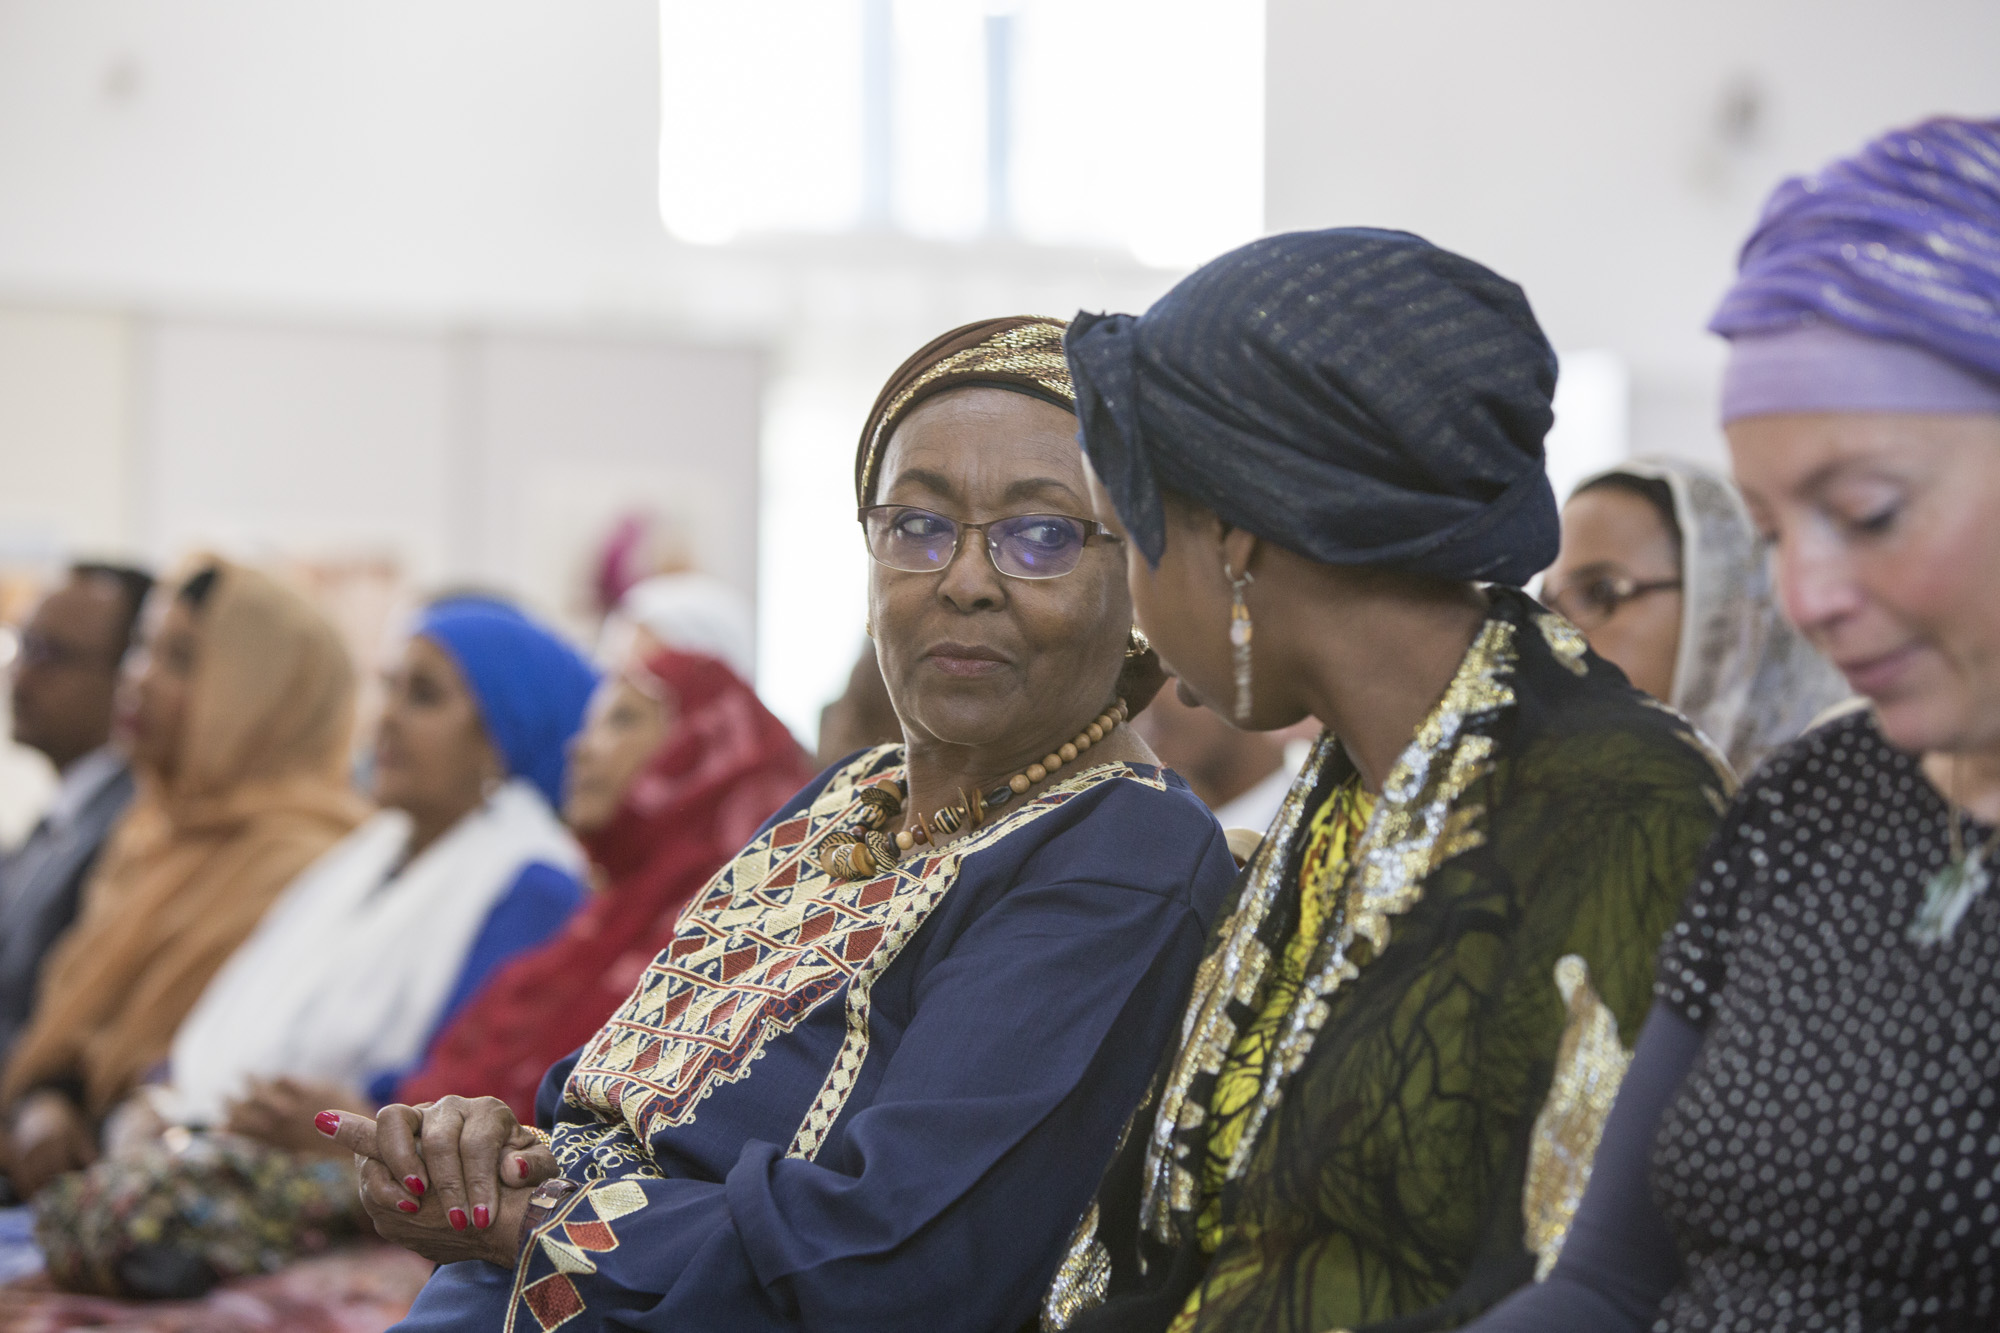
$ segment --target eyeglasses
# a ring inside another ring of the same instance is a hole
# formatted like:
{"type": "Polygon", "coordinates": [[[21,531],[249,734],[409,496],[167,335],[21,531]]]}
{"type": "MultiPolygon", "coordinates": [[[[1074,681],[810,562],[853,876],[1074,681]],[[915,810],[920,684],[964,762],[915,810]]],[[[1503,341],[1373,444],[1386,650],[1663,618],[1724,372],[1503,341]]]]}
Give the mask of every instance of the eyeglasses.
{"type": "Polygon", "coordinates": [[[1057,514],[1028,514],[971,524],[919,508],[882,504],[857,511],[872,559],[890,569],[914,573],[938,572],[951,565],[965,533],[979,532],[993,566],[1001,574],[1020,579],[1050,579],[1075,570],[1086,547],[1094,542],[1120,540],[1101,523],[1057,514]]]}
{"type": "Polygon", "coordinates": [[[59,671],[82,670],[115,670],[119,664],[117,658],[108,661],[84,648],[62,641],[32,629],[21,632],[13,664],[16,669],[37,668],[59,671]]]}
{"type": "Polygon", "coordinates": [[[1552,590],[1545,589],[1545,603],[1567,618],[1580,629],[1589,630],[1604,624],[1626,603],[1656,592],[1682,589],[1683,583],[1679,579],[1640,581],[1621,575],[1598,575],[1552,590]]]}

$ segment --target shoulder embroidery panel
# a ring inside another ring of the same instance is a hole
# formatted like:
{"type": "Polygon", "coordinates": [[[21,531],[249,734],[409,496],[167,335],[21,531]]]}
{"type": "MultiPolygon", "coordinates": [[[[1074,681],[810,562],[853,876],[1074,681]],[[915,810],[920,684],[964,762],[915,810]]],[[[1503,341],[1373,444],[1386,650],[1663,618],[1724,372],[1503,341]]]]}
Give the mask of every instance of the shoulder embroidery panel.
{"type": "Polygon", "coordinates": [[[1537,1255],[1536,1281],[1544,1280],[1556,1262],[1587,1185],[1604,1124],[1632,1057],[1620,1041],[1616,1017],[1594,990],[1585,959],[1570,953],[1556,962],[1553,976],[1568,1015],[1560,1042],[1549,1092],[1532,1130],[1528,1168],[1522,1202],[1527,1247],[1537,1255]]]}

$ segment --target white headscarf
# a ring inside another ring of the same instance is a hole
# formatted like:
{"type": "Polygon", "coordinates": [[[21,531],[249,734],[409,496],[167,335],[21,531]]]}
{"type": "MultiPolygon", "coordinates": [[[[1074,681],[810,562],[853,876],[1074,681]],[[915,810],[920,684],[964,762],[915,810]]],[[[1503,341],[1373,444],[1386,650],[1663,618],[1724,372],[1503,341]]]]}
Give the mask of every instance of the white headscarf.
{"type": "Polygon", "coordinates": [[[249,1077],[287,1075],[358,1084],[383,1071],[407,1067],[422,1054],[485,919],[528,864],[540,862],[581,874],[583,855],[535,787],[515,777],[399,870],[411,830],[407,814],[383,810],[367,820],[295,879],[210,983],[176,1034],[170,1056],[171,1088],[155,1101],[183,1124],[216,1124],[249,1077]]]}
{"type": "Polygon", "coordinates": [[[1739,776],[1745,776],[1770,752],[1800,735],[1820,713],[1850,694],[1842,677],[1783,617],[1771,585],[1768,561],[1740,496],[1730,481],[1696,464],[1678,459],[1631,460],[1580,484],[1579,491],[1605,476],[1623,475],[1665,482],[1672,495],[1682,554],[1683,612],[1670,702],[1724,753],[1739,776]]]}
{"type": "Polygon", "coordinates": [[[697,572],[650,576],[629,589],[606,620],[597,649],[600,664],[611,670],[626,666],[636,629],[643,628],[665,647],[721,659],[746,683],[755,679],[754,616],[748,599],[723,581],[697,572]]]}

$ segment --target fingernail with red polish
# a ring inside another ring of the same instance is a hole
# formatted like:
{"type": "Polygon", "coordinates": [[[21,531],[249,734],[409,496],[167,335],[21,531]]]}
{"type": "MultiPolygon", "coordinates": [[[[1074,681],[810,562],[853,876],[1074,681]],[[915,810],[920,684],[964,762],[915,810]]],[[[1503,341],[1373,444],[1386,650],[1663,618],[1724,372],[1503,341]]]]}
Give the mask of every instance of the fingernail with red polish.
{"type": "Polygon", "coordinates": [[[523,1157],[517,1156],[514,1160],[514,1164],[518,1174],[524,1178],[528,1174],[529,1168],[527,1160],[523,1157]]]}
{"type": "Polygon", "coordinates": [[[490,1226],[490,1216],[489,1209],[483,1205],[476,1205],[473,1209],[472,1215],[474,1224],[477,1228],[484,1229],[490,1226]]]}
{"type": "Polygon", "coordinates": [[[398,1201],[396,1205],[398,1209],[407,1213],[414,1213],[419,1211],[420,1205],[414,1201],[406,1199],[398,1201]]]}
{"type": "Polygon", "coordinates": [[[455,1230],[464,1231],[469,1224],[465,1213],[461,1208],[451,1208],[448,1214],[448,1218],[451,1225],[455,1230]]]}
{"type": "Polygon", "coordinates": [[[413,1174],[403,1178],[403,1182],[406,1188],[414,1195],[421,1197],[426,1193],[426,1185],[420,1177],[413,1174]]]}
{"type": "Polygon", "coordinates": [[[329,1111],[323,1111],[315,1116],[314,1122],[317,1129],[325,1136],[332,1137],[336,1135],[340,1125],[340,1116],[336,1113],[329,1111]]]}

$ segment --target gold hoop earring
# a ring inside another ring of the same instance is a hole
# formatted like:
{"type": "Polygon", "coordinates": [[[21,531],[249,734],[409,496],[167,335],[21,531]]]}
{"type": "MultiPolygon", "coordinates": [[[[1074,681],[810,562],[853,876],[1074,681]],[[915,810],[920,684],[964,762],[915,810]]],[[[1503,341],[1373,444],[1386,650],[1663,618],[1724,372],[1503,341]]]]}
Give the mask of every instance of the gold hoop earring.
{"type": "Polygon", "coordinates": [[[1125,655],[1127,659],[1139,658],[1151,651],[1152,647],[1149,638],[1135,624],[1129,632],[1128,641],[1128,647],[1125,655]]]}
{"type": "Polygon", "coordinates": [[[1253,626],[1245,595],[1247,587],[1255,580],[1247,569],[1240,577],[1235,575],[1226,560],[1223,572],[1231,584],[1232,598],[1229,638],[1232,652],[1235,685],[1234,720],[1239,726],[1248,726],[1252,711],[1252,646],[1253,626]]]}

